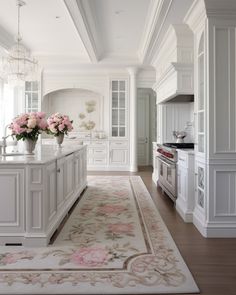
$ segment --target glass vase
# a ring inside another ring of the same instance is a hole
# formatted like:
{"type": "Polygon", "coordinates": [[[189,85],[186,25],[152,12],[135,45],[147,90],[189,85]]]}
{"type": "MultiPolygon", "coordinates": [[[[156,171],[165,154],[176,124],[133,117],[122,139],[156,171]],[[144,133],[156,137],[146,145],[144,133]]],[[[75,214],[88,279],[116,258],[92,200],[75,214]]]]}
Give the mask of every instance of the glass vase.
{"type": "Polygon", "coordinates": [[[63,143],[64,137],[64,133],[60,133],[59,135],[55,135],[56,141],[59,149],[60,147],[61,149],[61,144],[63,143]]]}
{"type": "Polygon", "coordinates": [[[24,141],[25,148],[24,153],[27,155],[33,155],[34,153],[35,148],[36,146],[37,140],[34,140],[27,138],[24,141]]]}

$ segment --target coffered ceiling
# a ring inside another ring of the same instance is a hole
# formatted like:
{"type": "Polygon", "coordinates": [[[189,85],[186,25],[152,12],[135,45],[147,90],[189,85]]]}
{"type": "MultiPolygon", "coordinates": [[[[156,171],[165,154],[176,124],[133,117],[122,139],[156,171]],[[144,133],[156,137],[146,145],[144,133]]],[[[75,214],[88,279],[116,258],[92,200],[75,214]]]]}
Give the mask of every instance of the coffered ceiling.
{"type": "MultiPolygon", "coordinates": [[[[149,64],[153,57],[163,35],[170,23],[180,23],[193,1],[194,0],[24,0],[27,4],[21,8],[21,32],[23,39],[23,43],[30,49],[32,54],[46,63],[79,64],[149,64]]],[[[15,0],[0,0],[0,45],[6,49],[10,47],[14,40],[17,30],[17,9],[15,0]]]]}

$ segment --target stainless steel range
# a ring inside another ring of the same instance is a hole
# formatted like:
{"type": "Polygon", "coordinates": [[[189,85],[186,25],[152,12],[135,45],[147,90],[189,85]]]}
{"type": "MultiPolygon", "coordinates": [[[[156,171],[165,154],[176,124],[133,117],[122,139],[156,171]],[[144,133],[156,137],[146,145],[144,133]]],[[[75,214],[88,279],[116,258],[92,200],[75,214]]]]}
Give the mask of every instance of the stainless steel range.
{"type": "Polygon", "coordinates": [[[161,187],[171,199],[175,202],[177,197],[177,167],[178,155],[176,150],[178,149],[185,148],[183,149],[190,148],[194,148],[194,144],[192,143],[165,143],[162,145],[157,145],[157,152],[158,174],[158,183],[161,187]]]}

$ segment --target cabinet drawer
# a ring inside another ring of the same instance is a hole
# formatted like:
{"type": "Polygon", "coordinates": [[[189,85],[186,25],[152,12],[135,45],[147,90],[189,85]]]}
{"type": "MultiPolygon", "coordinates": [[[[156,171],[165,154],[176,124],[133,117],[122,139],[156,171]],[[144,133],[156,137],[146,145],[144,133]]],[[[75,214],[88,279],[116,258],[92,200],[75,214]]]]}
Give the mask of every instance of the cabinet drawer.
{"type": "Polygon", "coordinates": [[[96,165],[106,165],[107,163],[107,162],[106,158],[94,158],[93,160],[93,164],[96,165]]]}
{"type": "Polygon", "coordinates": [[[101,141],[91,141],[90,145],[93,146],[106,147],[107,146],[107,142],[101,141]]]}
{"type": "Polygon", "coordinates": [[[120,148],[118,147],[123,148],[128,148],[128,142],[126,141],[113,141],[113,143],[112,141],[110,145],[112,149],[113,148],[115,147],[116,148],[120,148]]]}

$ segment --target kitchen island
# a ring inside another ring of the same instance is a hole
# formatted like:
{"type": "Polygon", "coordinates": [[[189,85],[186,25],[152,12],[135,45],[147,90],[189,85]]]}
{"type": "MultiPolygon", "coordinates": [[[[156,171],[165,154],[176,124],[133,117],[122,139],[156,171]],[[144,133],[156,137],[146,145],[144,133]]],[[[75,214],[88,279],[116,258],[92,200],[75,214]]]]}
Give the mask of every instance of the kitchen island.
{"type": "Polygon", "coordinates": [[[61,222],[87,185],[87,167],[86,146],[81,145],[71,146],[66,146],[60,149],[55,146],[45,145],[39,145],[34,155],[0,156],[0,245],[7,245],[18,244],[26,246],[46,246],[49,242],[51,237],[61,222]]]}

